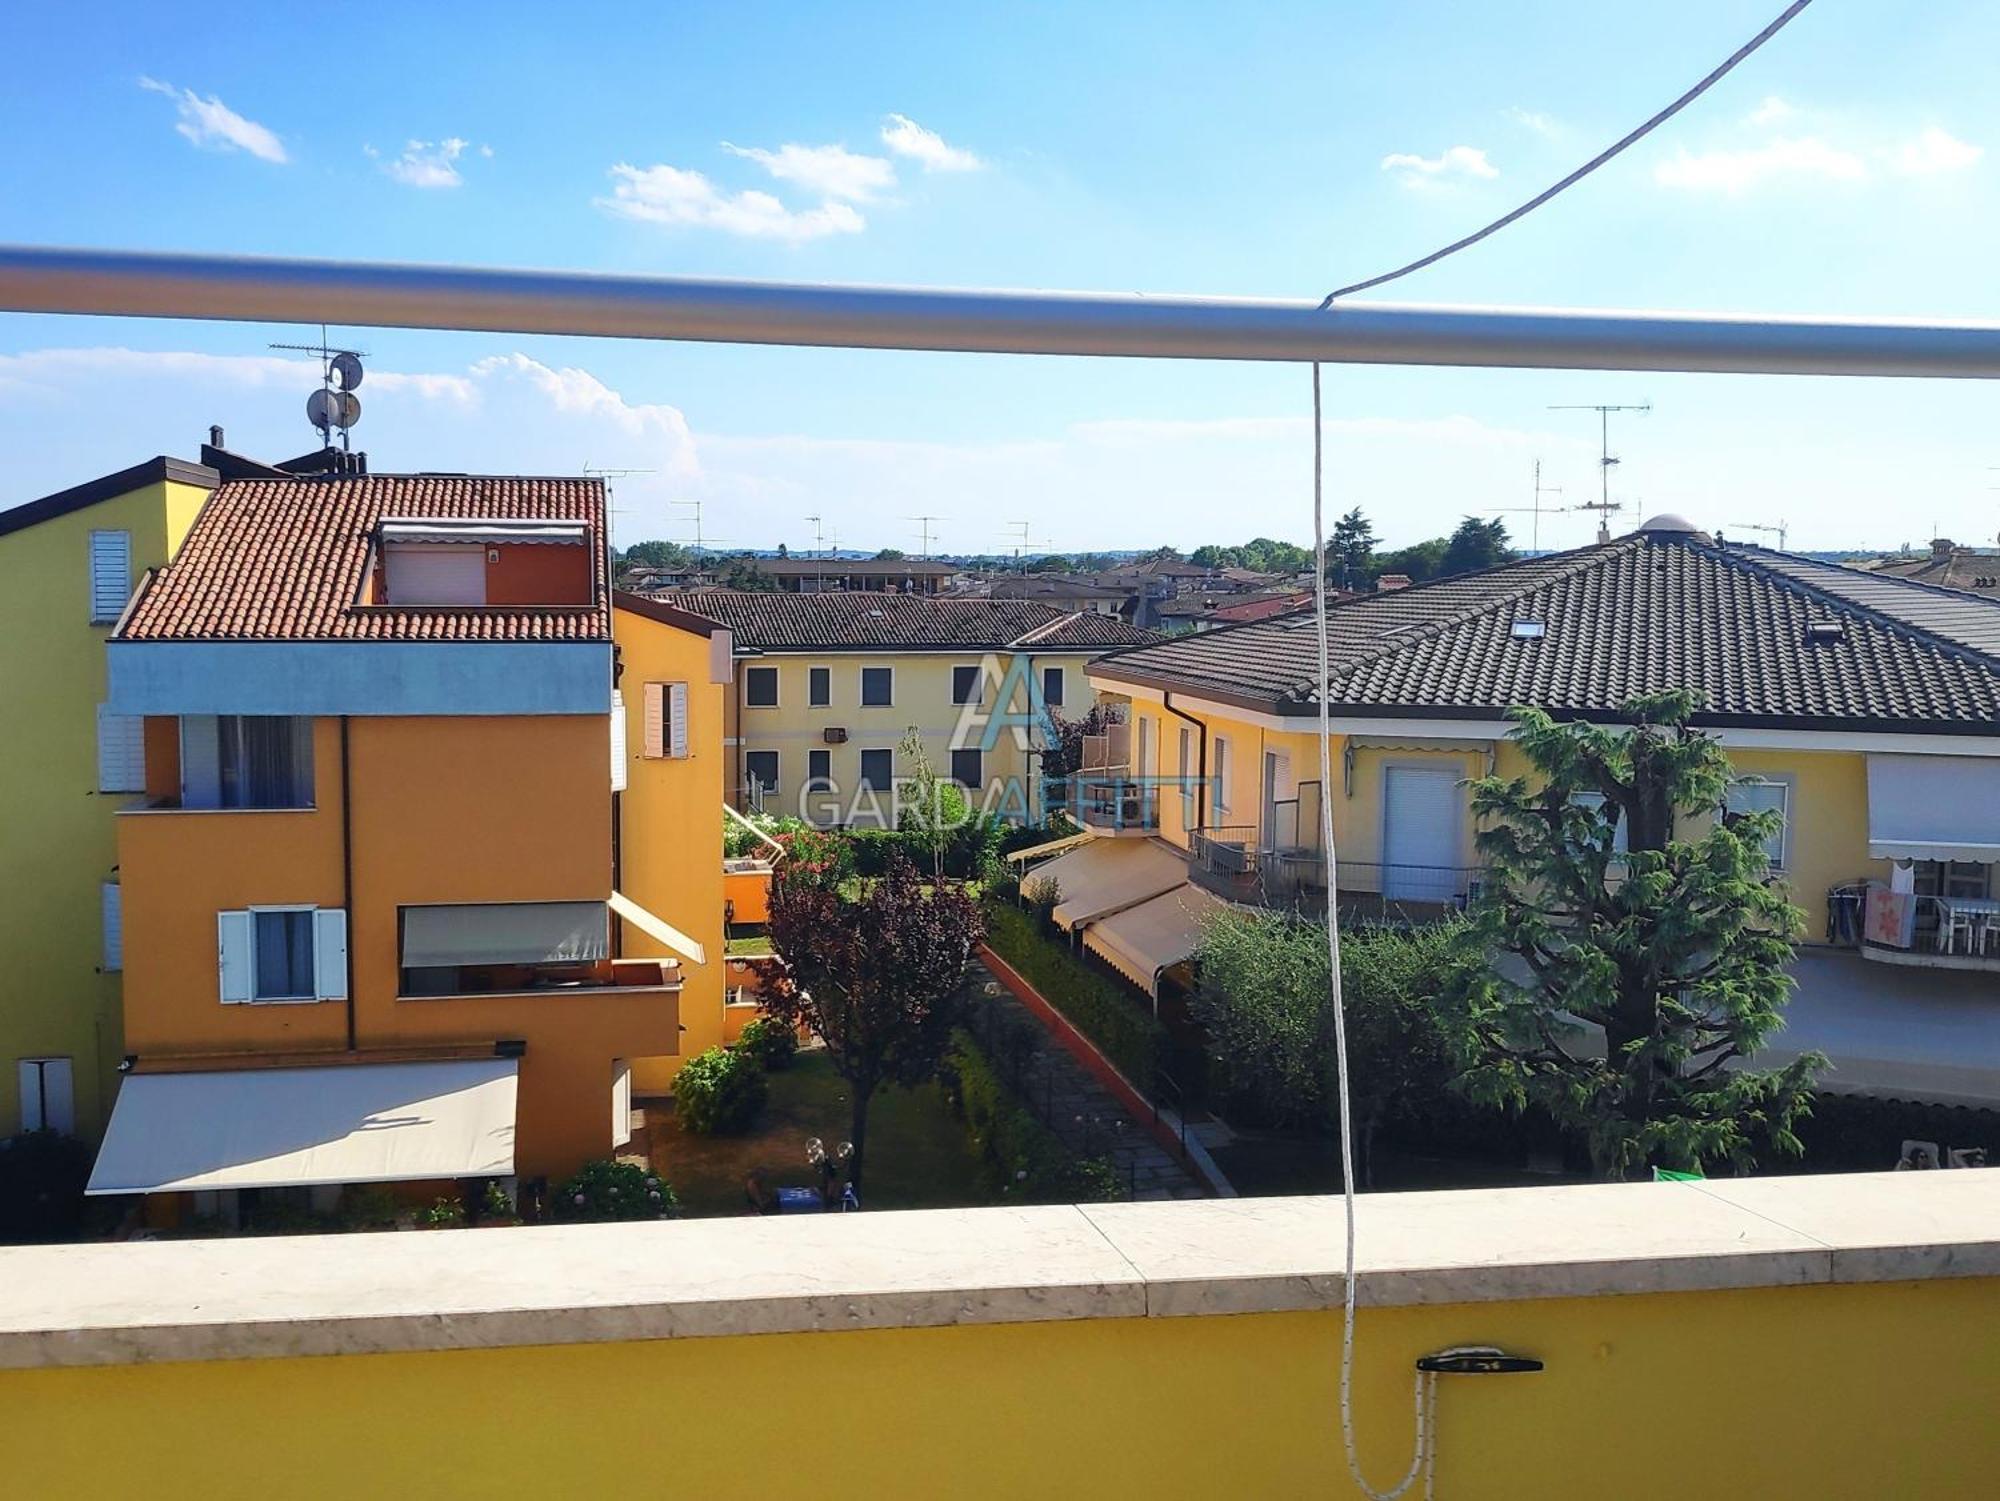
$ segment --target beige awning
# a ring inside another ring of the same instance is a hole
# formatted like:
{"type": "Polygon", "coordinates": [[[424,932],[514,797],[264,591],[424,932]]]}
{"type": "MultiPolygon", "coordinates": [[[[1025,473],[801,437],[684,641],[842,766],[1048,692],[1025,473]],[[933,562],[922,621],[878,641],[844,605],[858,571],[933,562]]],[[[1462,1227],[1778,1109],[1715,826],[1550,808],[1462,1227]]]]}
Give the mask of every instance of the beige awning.
{"type": "Polygon", "coordinates": [[[1045,859],[1082,845],[1097,836],[1087,830],[1030,847],[1011,852],[1004,857],[1008,863],[1022,863],[1032,860],[1045,859]]]}
{"type": "Polygon", "coordinates": [[[93,1195],[508,1176],[514,1174],[517,1062],[511,1058],[131,1075],[124,1078],[86,1191],[93,1195]]]}
{"type": "Polygon", "coordinates": [[[1229,904],[1190,883],[1086,925],[1083,931],[1084,945],[1157,998],[1160,973],[1193,957],[1200,947],[1203,923],[1214,914],[1229,910],[1229,904]]]}
{"type": "Polygon", "coordinates": [[[1052,879],[1058,883],[1059,899],[1053,913],[1055,923],[1064,930],[1159,895],[1188,881],[1188,862],[1172,849],[1153,840],[1095,839],[1027,873],[1025,885],[1052,879]]]}
{"type": "Polygon", "coordinates": [[[402,967],[419,968],[489,964],[531,964],[590,962],[610,957],[608,916],[603,901],[462,904],[417,906],[403,908],[402,967]]]}
{"type": "Polygon", "coordinates": [[[659,943],[699,965],[706,965],[705,948],[701,943],[620,893],[614,891],[610,898],[610,909],[659,943]]]}

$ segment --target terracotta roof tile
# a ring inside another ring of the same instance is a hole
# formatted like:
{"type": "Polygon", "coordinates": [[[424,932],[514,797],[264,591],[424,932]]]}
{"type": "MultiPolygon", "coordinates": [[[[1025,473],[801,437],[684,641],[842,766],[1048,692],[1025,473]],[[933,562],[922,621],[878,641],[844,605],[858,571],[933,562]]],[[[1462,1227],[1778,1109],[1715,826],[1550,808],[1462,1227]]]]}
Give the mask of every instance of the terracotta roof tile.
{"type": "Polygon", "coordinates": [[[851,591],[804,593],[674,589],[654,596],[729,626],[739,647],[767,650],[917,650],[943,648],[1001,649],[1031,635],[1035,650],[1098,650],[1159,641],[1159,634],[1130,625],[1118,618],[1065,610],[1031,600],[996,600],[851,591]]]}
{"type": "Polygon", "coordinates": [[[605,503],[602,481],[591,478],[380,474],[227,481],[211,494],[173,563],[151,575],[117,635],[120,640],[602,641],[610,638],[609,596],[604,557],[605,503]],[[464,520],[557,520],[585,522],[592,536],[593,601],[590,605],[407,608],[356,606],[375,528],[389,517],[464,520]]]}

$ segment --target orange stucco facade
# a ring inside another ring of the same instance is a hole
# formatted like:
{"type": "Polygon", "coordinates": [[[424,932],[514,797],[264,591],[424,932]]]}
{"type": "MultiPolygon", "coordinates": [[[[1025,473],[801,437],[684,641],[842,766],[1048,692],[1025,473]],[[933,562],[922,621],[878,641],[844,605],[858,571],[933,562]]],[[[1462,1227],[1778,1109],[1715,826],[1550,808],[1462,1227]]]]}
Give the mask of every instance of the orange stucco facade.
{"type": "MultiPolygon", "coordinates": [[[[503,1039],[526,1043],[519,1070],[516,1165],[521,1176],[560,1176],[613,1148],[612,1090],[615,1065],[679,1051],[677,989],[655,983],[503,995],[404,997],[400,992],[400,907],[428,904],[607,900],[613,888],[609,718],[605,714],[494,717],[355,717],[314,720],[314,806],[309,810],[134,811],[119,820],[128,961],[127,1046],[143,1067],[243,1066],[214,1056],[328,1054],[366,1063],[370,1055],[414,1049],[487,1054],[503,1039]],[[279,1004],[223,1004],[218,991],[216,913],[284,903],[343,909],[348,913],[349,999],[279,1004]]],[[[699,924],[700,893],[683,881],[671,906],[652,906],[678,925],[699,924]]],[[[720,956],[719,852],[702,867],[712,873],[704,911],[713,913],[720,956]]],[[[147,738],[164,755],[173,738],[162,731],[147,738]]],[[[626,954],[649,952],[628,933],[626,954]]]]}

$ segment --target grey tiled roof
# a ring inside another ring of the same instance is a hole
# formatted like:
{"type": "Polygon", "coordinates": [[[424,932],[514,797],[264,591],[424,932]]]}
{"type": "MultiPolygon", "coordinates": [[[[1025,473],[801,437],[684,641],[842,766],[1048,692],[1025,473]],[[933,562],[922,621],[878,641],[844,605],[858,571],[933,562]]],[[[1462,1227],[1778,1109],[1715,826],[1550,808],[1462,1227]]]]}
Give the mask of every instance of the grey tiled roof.
{"type": "Polygon", "coordinates": [[[658,597],[731,627],[737,646],[771,651],[846,650],[1002,649],[1018,644],[1038,650],[1097,651],[1162,640],[1157,633],[1132,626],[1119,618],[1066,610],[1032,600],[997,600],[854,591],[803,593],[714,590],[675,590],[658,597]]]}
{"type": "MultiPolygon", "coordinates": [[[[1337,605],[1331,609],[1328,696],[1337,713],[1491,718],[1513,705],[1532,704],[1575,717],[1610,717],[1633,695],[1686,686],[1702,695],[1704,722],[1810,726],[1833,724],[2000,734],[2000,603],[1749,547],[1723,546],[1698,533],[1641,531],[1611,542],[1337,605]],[[1808,625],[1840,625],[1838,639],[1811,639],[1808,625]],[[1515,621],[1540,621],[1540,637],[1517,637],[1515,621]]],[[[1169,687],[1279,713],[1309,713],[1318,702],[1314,617],[1307,611],[1114,654],[1094,664],[1093,675],[1169,687]]]]}

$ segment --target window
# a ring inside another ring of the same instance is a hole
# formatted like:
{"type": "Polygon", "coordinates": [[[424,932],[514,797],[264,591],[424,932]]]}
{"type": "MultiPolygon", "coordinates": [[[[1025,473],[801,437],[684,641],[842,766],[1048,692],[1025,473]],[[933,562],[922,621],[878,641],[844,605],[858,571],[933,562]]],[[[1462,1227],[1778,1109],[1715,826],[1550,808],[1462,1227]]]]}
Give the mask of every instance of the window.
{"type": "Polygon", "coordinates": [[[314,802],[312,719],[277,716],[185,716],[182,721],[182,805],[188,808],[272,809],[309,808],[314,802]]]}
{"type": "Polygon", "coordinates": [[[1178,732],[1178,772],[1180,779],[1181,817],[1184,830],[1196,827],[1197,807],[1196,771],[1192,740],[1192,729],[1183,725],[1178,732]]]}
{"type": "Polygon", "coordinates": [[[773,794],[778,790],[780,761],[778,750],[753,750],[745,753],[744,761],[746,782],[755,787],[763,794],[773,794]]]}
{"type": "MultiPolygon", "coordinates": [[[[1620,810],[1620,814],[1615,830],[1612,848],[1615,854],[1622,856],[1628,852],[1628,825],[1620,810]]],[[[1597,792],[1578,792],[1573,795],[1573,801],[1579,805],[1602,811],[1606,801],[1605,795],[1597,792]]]]}
{"type": "Polygon", "coordinates": [[[893,694],[893,669],[886,667],[863,667],[861,671],[861,705],[866,706],[888,706],[892,704],[893,694]]]}
{"type": "Polygon", "coordinates": [[[68,1134],[75,1130],[72,1060],[66,1057],[20,1058],[17,1067],[20,1105],[21,1127],[23,1131],[51,1130],[68,1134]]]}
{"type": "Polygon", "coordinates": [[[1789,779],[1746,778],[1731,786],[1726,803],[1728,814],[1740,815],[1776,809],[1781,815],[1780,827],[1764,844],[1765,853],[1773,870],[1784,870],[1787,866],[1790,822],[1789,801],[1791,786],[1789,779]]]}
{"type": "Polygon", "coordinates": [[[122,971],[122,886],[116,882],[104,882],[101,888],[101,922],[102,926],[101,967],[105,972],[122,971]]]}
{"type": "Polygon", "coordinates": [[[223,1003],[268,1003],[305,1002],[346,997],[346,912],[308,906],[276,906],[218,913],[219,990],[223,1003]]]}
{"type": "Polygon", "coordinates": [[[951,779],[970,789],[977,790],[983,786],[983,753],[977,748],[951,750],[951,779]]]}
{"type": "Polygon", "coordinates": [[[1213,813],[1219,817],[1229,812],[1229,742],[1225,737],[1215,736],[1212,747],[1213,813]]]}
{"type": "Polygon", "coordinates": [[[810,707],[825,707],[830,705],[830,667],[816,666],[808,669],[808,701],[810,707]]]}
{"type": "Polygon", "coordinates": [[[1049,707],[1061,707],[1065,700],[1065,672],[1061,666],[1043,668],[1042,680],[1044,704],[1049,707]]]}
{"type": "Polygon", "coordinates": [[[772,666],[748,667],[745,674],[745,702],[747,707],[777,707],[779,703],[779,673],[777,668],[772,666]]]}
{"type": "Polygon", "coordinates": [[[979,703],[981,697],[980,670],[977,665],[955,665],[952,669],[952,704],[960,706],[979,703]]]}
{"type": "Polygon", "coordinates": [[[144,723],[141,717],[113,713],[107,706],[99,704],[97,711],[97,790],[102,793],[141,792],[145,789],[144,723]]]}
{"type": "Polygon", "coordinates": [[[688,754],[688,685],[684,682],[647,682],[643,690],[643,755],[647,758],[686,758],[688,754]]]}
{"type": "Polygon", "coordinates": [[[808,750],[808,781],[816,787],[831,786],[831,752],[825,749],[808,750]]]}
{"type": "Polygon", "coordinates": [[[115,622],[122,613],[131,593],[130,532],[123,530],[93,530],[89,536],[89,575],[90,623],[107,624],[115,622]]]}
{"type": "Polygon", "coordinates": [[[893,781],[893,749],[865,749],[860,752],[860,781],[863,788],[879,792],[891,790],[893,781]]]}
{"type": "Polygon", "coordinates": [[[608,903],[600,900],[422,905],[400,908],[400,994],[410,997],[510,993],[616,983],[607,963],[611,953],[608,903]]]}

